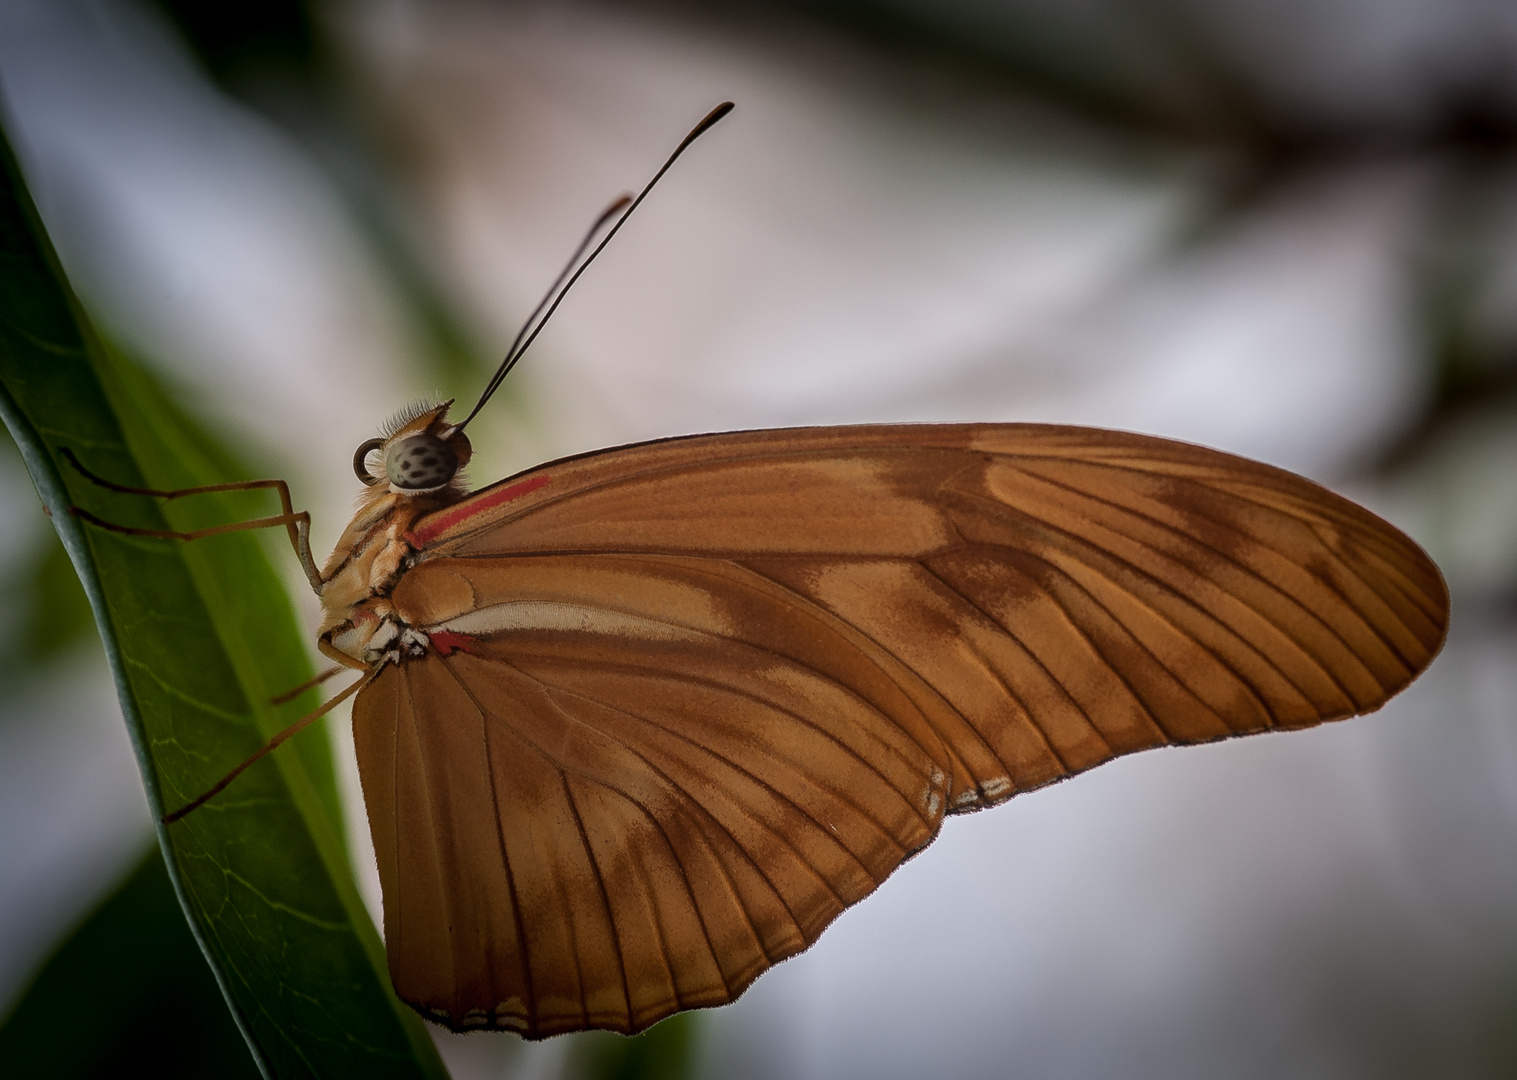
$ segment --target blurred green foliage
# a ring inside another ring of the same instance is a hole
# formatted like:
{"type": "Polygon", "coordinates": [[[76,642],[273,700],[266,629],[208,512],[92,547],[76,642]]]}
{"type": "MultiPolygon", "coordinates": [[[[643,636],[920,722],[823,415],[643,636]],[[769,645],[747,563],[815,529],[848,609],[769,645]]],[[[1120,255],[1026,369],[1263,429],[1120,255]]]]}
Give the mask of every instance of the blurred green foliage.
{"type": "Polygon", "coordinates": [[[700,1029],[699,1013],[681,1013],[662,1021],[644,1033],[630,1038],[604,1033],[593,1033],[577,1036],[568,1058],[568,1075],[578,1080],[681,1080],[693,1076],[700,1029]]]}
{"type": "Polygon", "coordinates": [[[134,1075],[151,1063],[151,1074],[165,1080],[215,1077],[236,1080],[260,1075],[226,1006],[214,977],[184,919],[161,856],[155,846],[66,939],[46,962],[0,1029],[0,1070],[8,1076],[65,1080],[134,1075]]]}
{"type": "Polygon", "coordinates": [[[1266,112],[1226,60],[1199,38],[1200,28],[1173,5],[1136,3],[1063,3],[1046,0],[759,0],[748,7],[789,10],[896,55],[948,68],[1000,90],[1011,89],[1046,100],[1065,113],[1116,131],[1168,140],[1260,143],[1277,139],[1266,112]]]}

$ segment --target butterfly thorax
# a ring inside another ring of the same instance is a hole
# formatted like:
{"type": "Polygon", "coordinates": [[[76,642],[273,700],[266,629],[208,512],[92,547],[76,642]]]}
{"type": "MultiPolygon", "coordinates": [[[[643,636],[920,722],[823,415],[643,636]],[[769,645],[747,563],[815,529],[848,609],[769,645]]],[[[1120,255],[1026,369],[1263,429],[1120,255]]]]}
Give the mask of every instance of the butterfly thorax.
{"type": "Polygon", "coordinates": [[[427,644],[425,635],[407,626],[395,612],[388,597],[407,569],[414,550],[405,537],[419,519],[457,501],[462,494],[451,489],[417,497],[380,490],[367,493],[356,515],[344,531],[321,573],[324,584],[321,596],[325,617],[318,635],[321,652],[351,667],[365,668],[410,654],[421,655],[427,644]]]}
{"type": "Polygon", "coordinates": [[[446,420],[450,401],[436,405],[418,404],[392,418],[381,437],[366,441],[356,451],[353,470],[366,487],[355,513],[321,572],[321,599],[325,614],[317,644],[323,653],[345,665],[362,669],[426,652],[427,635],[404,624],[388,597],[409,566],[415,549],[406,536],[420,519],[464,499],[468,489],[461,471],[473,455],[468,439],[446,420]]]}

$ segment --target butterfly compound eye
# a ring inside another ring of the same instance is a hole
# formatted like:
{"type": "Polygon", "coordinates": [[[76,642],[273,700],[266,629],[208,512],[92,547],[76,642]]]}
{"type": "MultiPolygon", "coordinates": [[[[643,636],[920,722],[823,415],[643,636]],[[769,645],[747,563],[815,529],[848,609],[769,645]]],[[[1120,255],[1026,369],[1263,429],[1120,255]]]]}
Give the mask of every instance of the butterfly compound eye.
{"type": "Polygon", "coordinates": [[[392,486],[399,490],[422,491],[440,487],[452,479],[459,467],[458,457],[450,444],[436,436],[424,432],[407,436],[389,445],[385,455],[385,472],[392,486]]]}
{"type": "Polygon", "coordinates": [[[355,451],[353,462],[354,472],[358,479],[367,485],[372,486],[380,481],[368,470],[367,461],[369,454],[382,449],[384,444],[382,439],[375,438],[366,441],[355,451]]]}

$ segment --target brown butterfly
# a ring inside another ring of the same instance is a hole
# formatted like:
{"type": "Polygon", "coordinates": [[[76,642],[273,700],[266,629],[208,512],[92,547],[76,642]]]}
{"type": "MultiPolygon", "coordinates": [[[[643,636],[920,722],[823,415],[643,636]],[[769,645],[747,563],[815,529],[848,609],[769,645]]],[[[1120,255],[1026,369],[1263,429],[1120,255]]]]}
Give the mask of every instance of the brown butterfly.
{"type": "MultiPolygon", "coordinates": [[[[318,647],[362,679],[267,745],[259,756],[354,692],[354,738],[383,891],[386,950],[396,992],[426,1016],[455,1029],[499,1028],[536,1038],[593,1027],[633,1033],[680,1009],[729,1003],[768,967],[798,952],[937,835],[945,816],[982,809],[1136,750],[1316,724],[1376,709],[1424,670],[1444,640],[1449,599],[1437,567],[1409,538],[1369,512],[1299,476],[1212,450],[1146,436],[1072,427],[1016,424],[867,426],[742,432],[656,441],[557,461],[470,493],[458,477],[471,455],[468,438],[443,405],[416,411],[359,448],[354,469],[367,486],[360,510],[319,570],[281,482],[285,514],[258,523],[287,526],[326,611],[318,647]]],[[[481,406],[535,334],[519,339],[481,398],[481,406]]]]}

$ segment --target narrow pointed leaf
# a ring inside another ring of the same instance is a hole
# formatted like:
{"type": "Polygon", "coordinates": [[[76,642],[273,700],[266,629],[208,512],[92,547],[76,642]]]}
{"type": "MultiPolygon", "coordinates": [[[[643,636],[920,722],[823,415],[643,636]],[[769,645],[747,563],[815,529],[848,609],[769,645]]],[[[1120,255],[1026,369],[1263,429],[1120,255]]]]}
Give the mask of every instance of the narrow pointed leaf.
{"type": "MultiPolygon", "coordinates": [[[[165,487],[226,481],[225,461],[139,369],[102,347],[70,291],[7,145],[0,144],[0,407],[91,602],[155,816],[182,805],[318,700],[313,694],[276,710],[268,697],[303,681],[311,669],[287,600],[257,538],[245,532],[187,544],[108,533],[69,515],[71,505],[127,526],[180,529],[272,512],[267,496],[198,497],[169,504],[101,489],[75,471],[60,452],[67,447],[91,470],[125,485],[165,487]]],[[[267,1076],[419,1077],[445,1075],[421,1022],[395,998],[389,986],[381,943],[357,895],[343,848],[329,751],[315,729],[246,773],[225,795],[158,835],[183,910],[258,1064],[267,1076]]],[[[80,987],[81,1001],[108,1002],[115,987],[80,987]]]]}

